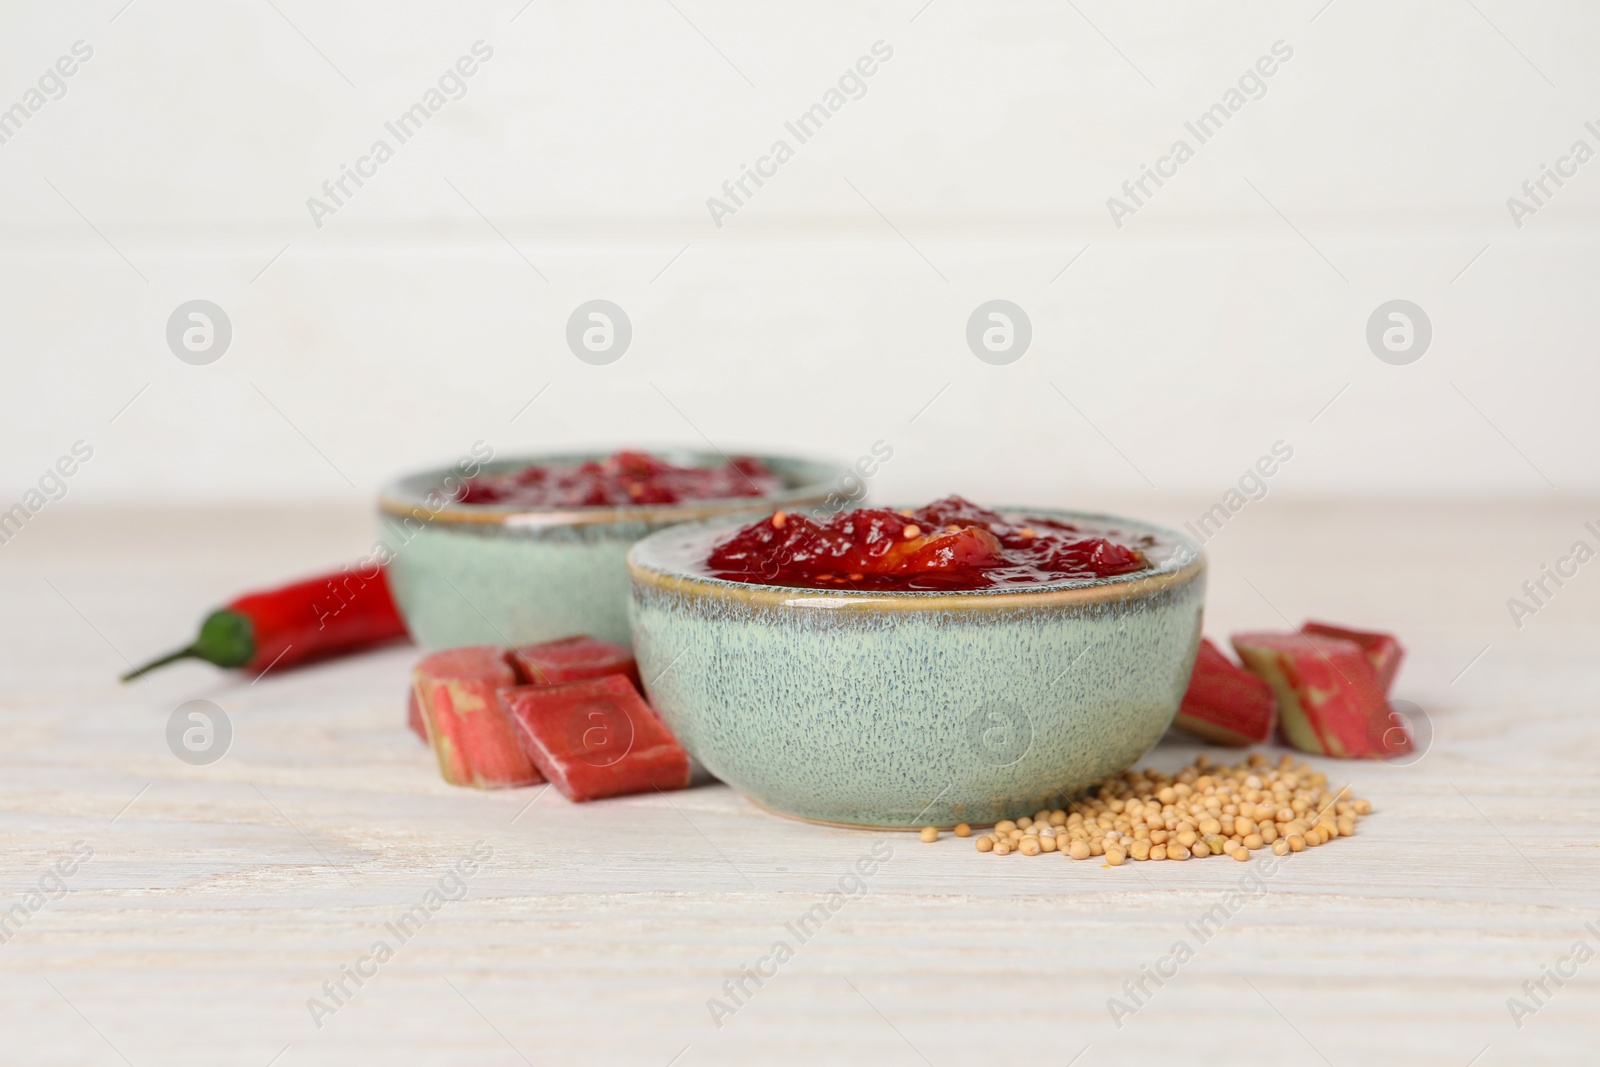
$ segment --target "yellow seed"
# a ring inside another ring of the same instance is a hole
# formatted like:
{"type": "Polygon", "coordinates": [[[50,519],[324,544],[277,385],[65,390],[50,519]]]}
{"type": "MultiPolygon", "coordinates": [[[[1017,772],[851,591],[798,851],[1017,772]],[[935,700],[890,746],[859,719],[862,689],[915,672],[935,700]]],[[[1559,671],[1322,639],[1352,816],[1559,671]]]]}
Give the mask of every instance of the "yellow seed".
{"type": "Polygon", "coordinates": [[[1067,814],[1061,809],[1056,809],[1050,813],[1049,821],[1052,826],[1061,826],[1066,824],[1067,820],[1067,814]]]}
{"type": "Polygon", "coordinates": [[[1198,840],[1193,845],[1191,849],[1192,856],[1196,858],[1205,858],[1212,854],[1206,842],[1202,840],[1198,840]]]}
{"type": "Polygon", "coordinates": [[[1353,802],[1353,806],[1356,813],[1363,816],[1370,814],[1372,809],[1370,802],[1364,799],[1358,799],[1353,802]]]}
{"type": "Polygon", "coordinates": [[[1123,864],[1125,859],[1125,853],[1119,848],[1114,846],[1106,848],[1105,857],[1107,863],[1112,866],[1118,866],[1123,864]]]}
{"type": "Polygon", "coordinates": [[[924,842],[933,842],[939,839],[939,831],[937,827],[929,825],[923,828],[920,832],[920,839],[924,842]]]}
{"type": "Polygon", "coordinates": [[[1042,850],[1040,839],[1033,836],[1026,836],[1022,838],[1019,847],[1019,851],[1026,856],[1038,856],[1042,850]]]}
{"type": "Polygon", "coordinates": [[[1050,809],[1040,809],[1032,817],[1034,823],[1044,823],[1049,821],[1050,813],[1050,809]]]}
{"type": "Polygon", "coordinates": [[[1011,846],[1006,841],[1000,841],[995,843],[992,850],[995,855],[1008,855],[1012,850],[1011,846]]]}
{"type": "Polygon", "coordinates": [[[1041,836],[1039,840],[1041,852],[1042,851],[1047,853],[1057,851],[1058,845],[1055,837],[1052,835],[1048,836],[1041,836]]]}
{"type": "Polygon", "coordinates": [[[1190,850],[1181,844],[1174,844],[1170,843],[1167,847],[1167,858],[1171,860],[1180,861],[1187,860],[1191,855],[1190,850]]]}
{"type": "Polygon", "coordinates": [[[1259,833],[1265,843],[1272,844],[1281,837],[1275,823],[1269,821],[1261,824],[1259,833]]]}
{"type": "Polygon", "coordinates": [[[1338,832],[1340,836],[1353,836],[1355,832],[1355,820],[1347,816],[1339,819],[1337,826],[1338,832]]]}
{"type": "Polygon", "coordinates": [[[1169,840],[1169,835],[1167,831],[1163,829],[1153,829],[1150,834],[1150,839],[1153,845],[1159,845],[1164,844],[1169,840]]]}
{"type": "Polygon", "coordinates": [[[1221,822],[1215,818],[1208,817],[1202,819],[1199,825],[1199,831],[1208,837],[1212,835],[1220,834],[1221,828],[1221,822]]]}
{"type": "Polygon", "coordinates": [[[1198,842],[1198,835],[1191,830],[1184,830],[1177,833],[1177,839],[1180,844],[1188,848],[1192,848],[1198,842]]]}
{"type": "Polygon", "coordinates": [[[1163,860],[1167,859],[1167,849],[1165,845],[1156,844],[1152,846],[1148,857],[1152,860],[1163,860]]]}
{"type": "Polygon", "coordinates": [[[1141,839],[1137,839],[1130,845],[1129,853],[1132,858],[1138,861],[1144,861],[1149,859],[1151,846],[1147,840],[1141,839]]]}
{"type": "Polygon", "coordinates": [[[1287,838],[1279,838],[1272,843],[1271,848],[1275,855],[1280,856],[1286,855],[1290,850],[1290,846],[1287,838]]]}
{"type": "Polygon", "coordinates": [[[970,825],[966,823],[960,823],[955,827],[954,832],[957,837],[962,838],[966,838],[970,836],[972,832],[970,825]]]}
{"type": "Polygon", "coordinates": [[[1089,841],[1090,852],[1092,856],[1098,856],[1103,855],[1104,849],[1104,842],[1103,838],[1094,838],[1089,841]]]}
{"type": "Polygon", "coordinates": [[[1210,853],[1215,854],[1226,853],[1229,840],[1219,834],[1213,834],[1206,837],[1203,841],[1207,846],[1210,853]]]}
{"type": "Polygon", "coordinates": [[[983,835],[978,838],[976,842],[977,851],[982,852],[991,852],[996,846],[995,839],[987,835],[983,835]]]}
{"type": "Polygon", "coordinates": [[[998,833],[1004,834],[1016,829],[1016,823],[1010,820],[1002,820],[995,824],[994,830],[998,833]]]}
{"type": "Polygon", "coordinates": [[[1236,861],[1243,862],[1250,860],[1251,854],[1249,850],[1239,846],[1231,855],[1236,861]]]}
{"type": "Polygon", "coordinates": [[[1302,851],[1308,846],[1305,838],[1299,834],[1291,834],[1285,838],[1291,851],[1297,853],[1302,851]]]}
{"type": "Polygon", "coordinates": [[[1243,847],[1248,850],[1257,850],[1263,847],[1265,843],[1261,835],[1253,833],[1244,837],[1243,847]]]}

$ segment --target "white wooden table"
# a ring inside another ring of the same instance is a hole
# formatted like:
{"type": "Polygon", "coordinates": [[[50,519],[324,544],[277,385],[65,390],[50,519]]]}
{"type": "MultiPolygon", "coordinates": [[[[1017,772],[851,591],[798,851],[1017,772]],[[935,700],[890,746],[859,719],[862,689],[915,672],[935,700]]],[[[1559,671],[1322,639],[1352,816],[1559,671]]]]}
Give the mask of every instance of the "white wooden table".
{"type": "MultiPolygon", "coordinates": [[[[970,1064],[1230,1063],[1265,1052],[1277,1063],[1477,1065],[1593,1062],[1600,1042],[1600,960],[1588,962],[1518,1028],[1506,1003],[1600,928],[1600,665],[1600,563],[1589,565],[1518,631],[1504,601],[1581,536],[1600,505],[1300,505],[1274,498],[1251,505],[1213,541],[1209,633],[1317,616],[1395,629],[1411,652],[1396,691],[1428,712],[1435,738],[1414,766],[1323,763],[1375,805],[1359,836],[1295,857],[1203,945],[1187,928],[1255,866],[1220,861],[1105,867],[1053,857],[993,859],[962,842],[819,828],[768,816],[722,786],[579,806],[532,790],[488,794],[447,787],[403,720],[409,647],[246,682],[203,665],[181,665],[128,688],[112,680],[125,665],[182,640],[207,607],[242,589],[358,556],[371,539],[365,511],[75,513],[64,505],[41,515],[0,552],[4,684],[0,704],[0,911],[19,902],[78,841],[94,854],[0,946],[0,1062],[7,1064],[632,1064],[777,1063],[970,1064]],[[180,763],[164,741],[169,713],[195,697],[224,707],[235,731],[227,757],[207,767],[180,763]],[[877,841],[894,856],[803,945],[788,931],[877,841]],[[1106,1004],[1182,939],[1196,954],[1119,1029],[1106,1004]],[[493,855],[403,943],[389,928],[480,842],[493,855]],[[782,938],[797,950],[719,1029],[707,1004],[782,938]],[[372,976],[316,1022],[307,1002],[358,964],[372,976]],[[396,949],[382,964],[362,963],[380,938],[396,949]]],[[[1148,758],[1174,768],[1196,749],[1171,737],[1148,758]]],[[[1139,507],[1150,518],[1181,522],[1201,501],[1139,507]]]]}

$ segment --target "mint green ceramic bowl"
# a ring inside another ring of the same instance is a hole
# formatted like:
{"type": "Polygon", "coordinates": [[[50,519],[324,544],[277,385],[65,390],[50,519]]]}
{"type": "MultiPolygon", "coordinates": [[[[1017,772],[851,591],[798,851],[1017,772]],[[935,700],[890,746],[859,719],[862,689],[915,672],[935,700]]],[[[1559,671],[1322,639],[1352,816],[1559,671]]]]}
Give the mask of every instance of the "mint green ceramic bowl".
{"type": "Polygon", "coordinates": [[[1129,520],[1036,508],[1002,508],[1129,536],[1152,536],[1151,568],[1123,577],[981,592],[865,592],[752,585],[708,577],[699,565],[711,545],[739,525],[725,521],[663,531],[637,543],[628,556],[634,648],[652,702],[679,740],[711,772],[769,810],[817,822],[878,828],[980,825],[1058,805],[1100,779],[1130,767],[1169,728],[1184,693],[1200,640],[1206,563],[1197,545],[1173,531],[1129,520]]]}
{"type": "MultiPolygon", "coordinates": [[[[786,484],[781,492],[767,496],[697,501],[674,505],[579,508],[536,508],[452,503],[448,489],[459,484],[460,469],[452,467],[419,472],[399,479],[384,490],[379,501],[384,540],[391,554],[386,570],[393,594],[414,639],[429,649],[478,644],[517,644],[585,634],[616,642],[628,641],[627,604],[630,589],[625,554],[639,538],[678,524],[727,516],[749,516],[819,504],[851,483],[839,466],[789,457],[755,455],[786,484]]],[[[503,473],[534,464],[574,464],[607,457],[607,452],[514,456],[481,464],[481,473],[503,473]]],[[[721,454],[658,449],[650,453],[678,465],[719,466],[727,461],[721,454]]]]}

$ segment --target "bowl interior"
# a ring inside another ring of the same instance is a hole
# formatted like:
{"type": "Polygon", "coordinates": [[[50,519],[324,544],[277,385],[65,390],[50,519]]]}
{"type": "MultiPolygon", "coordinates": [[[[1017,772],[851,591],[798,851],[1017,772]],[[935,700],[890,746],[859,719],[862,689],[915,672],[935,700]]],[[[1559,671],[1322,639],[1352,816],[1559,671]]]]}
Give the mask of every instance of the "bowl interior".
{"type": "MultiPolygon", "coordinates": [[[[463,479],[459,468],[451,466],[423,470],[399,477],[380,493],[380,505],[386,510],[402,513],[425,511],[434,519],[496,522],[517,516],[604,515],[621,519],[650,517],[660,513],[679,511],[692,518],[729,510],[747,511],[757,501],[778,507],[789,501],[816,499],[837,488],[846,470],[840,465],[797,457],[745,452],[728,454],[672,448],[640,449],[675,465],[711,468],[722,466],[735,454],[758,460],[782,480],[784,487],[780,492],[754,497],[735,497],[688,501],[674,505],[658,504],[592,507],[531,507],[524,505],[459,504],[444,488],[463,479]]],[[[534,465],[574,465],[608,458],[614,451],[596,450],[553,453],[525,454],[493,459],[479,465],[476,474],[502,474],[534,465]]]]}
{"type": "Polygon", "coordinates": [[[1106,578],[1075,578],[1043,583],[972,590],[910,590],[900,591],[833,589],[768,585],[724,579],[709,575],[703,563],[714,544],[748,523],[748,519],[720,518],[677,526],[656,533],[634,545],[628,556],[630,567],[729,591],[760,591],[787,597],[838,597],[850,599],[936,599],[1013,596],[1069,589],[1090,589],[1140,582],[1177,573],[1202,556],[1200,546],[1184,534],[1155,524],[1108,515],[1042,507],[1004,506],[991,508],[1001,514],[1048,518],[1072,523],[1087,533],[1107,536],[1142,549],[1152,565],[1144,570],[1106,578]]]}

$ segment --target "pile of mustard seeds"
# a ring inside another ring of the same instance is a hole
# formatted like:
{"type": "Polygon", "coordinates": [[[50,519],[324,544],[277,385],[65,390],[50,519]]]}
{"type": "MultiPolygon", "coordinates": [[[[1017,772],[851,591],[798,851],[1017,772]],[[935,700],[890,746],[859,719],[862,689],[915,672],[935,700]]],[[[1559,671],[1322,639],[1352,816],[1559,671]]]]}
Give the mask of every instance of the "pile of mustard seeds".
{"type": "MultiPolygon", "coordinates": [[[[1112,867],[1131,860],[1183,860],[1223,855],[1245,863],[1256,849],[1269,848],[1280,856],[1354,835],[1358,819],[1372,812],[1370,802],[1353,797],[1348,787],[1330,792],[1325,775],[1285,754],[1274,768],[1263,754],[1231,767],[1214,766],[1204,754],[1173,777],[1152,770],[1132,771],[1106,780],[1089,790],[1088,796],[1067,806],[1001,821],[976,840],[977,851],[1001,856],[1016,853],[1028,856],[1057,852],[1078,860],[1101,857],[1112,867]]],[[[938,840],[940,831],[931,825],[920,832],[923,842],[938,840]]],[[[972,829],[965,823],[954,828],[957,837],[971,837],[972,829]]]]}

